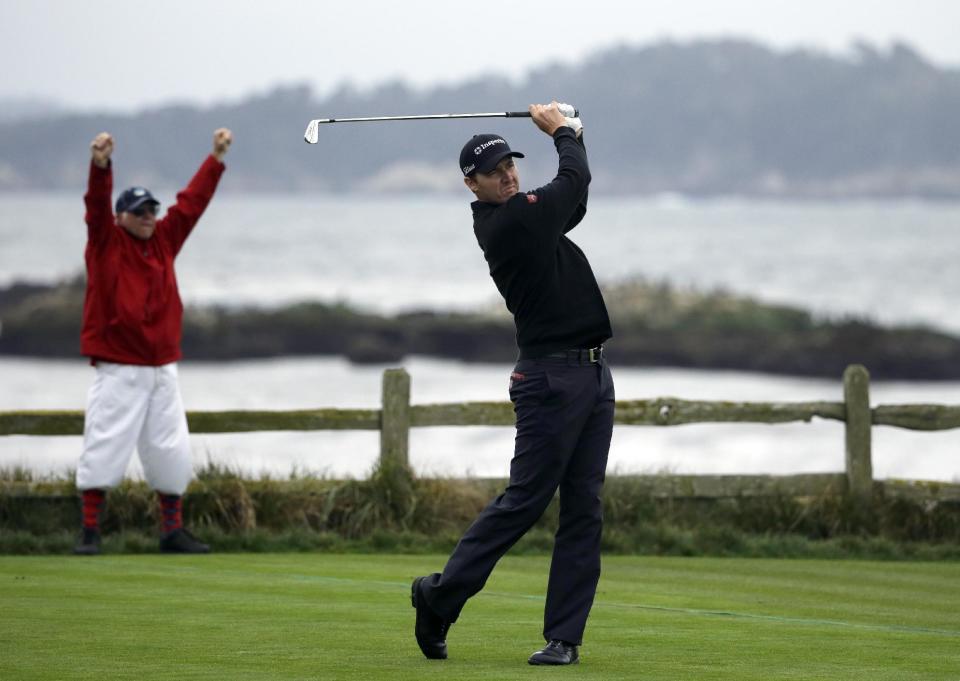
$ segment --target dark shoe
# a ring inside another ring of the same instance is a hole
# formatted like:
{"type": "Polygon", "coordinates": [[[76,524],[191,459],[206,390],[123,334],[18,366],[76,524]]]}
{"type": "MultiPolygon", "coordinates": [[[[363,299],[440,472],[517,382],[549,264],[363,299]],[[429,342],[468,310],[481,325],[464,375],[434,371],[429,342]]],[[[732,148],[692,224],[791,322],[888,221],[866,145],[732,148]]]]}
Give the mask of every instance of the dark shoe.
{"type": "Polygon", "coordinates": [[[447,659],[446,635],[451,623],[445,621],[430,609],[421,593],[420,586],[425,577],[418,577],[413,581],[411,589],[411,597],[412,605],[416,609],[415,636],[422,653],[429,659],[447,659]]]}
{"type": "Polygon", "coordinates": [[[97,529],[84,527],[81,531],[78,541],[74,548],[74,554],[91,556],[100,554],[101,535],[97,529]]]}
{"type": "Polygon", "coordinates": [[[579,663],[578,647],[560,640],[551,640],[543,649],[532,654],[528,660],[529,664],[534,665],[564,665],[575,664],[579,663]]]}
{"type": "Polygon", "coordinates": [[[200,542],[188,531],[184,528],[179,528],[162,536],[159,543],[160,552],[171,553],[192,553],[197,554],[210,552],[209,546],[200,542]]]}

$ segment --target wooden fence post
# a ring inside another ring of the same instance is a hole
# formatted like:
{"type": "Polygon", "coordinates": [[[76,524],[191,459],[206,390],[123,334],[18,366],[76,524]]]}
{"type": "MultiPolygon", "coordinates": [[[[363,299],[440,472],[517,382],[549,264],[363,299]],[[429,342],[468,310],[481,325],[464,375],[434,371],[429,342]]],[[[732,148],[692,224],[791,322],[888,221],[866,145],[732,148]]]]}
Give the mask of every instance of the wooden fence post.
{"type": "Polygon", "coordinates": [[[848,485],[848,493],[859,501],[867,502],[871,499],[873,482],[872,473],[871,440],[872,417],[869,394],[869,373],[863,365],[849,365],[843,374],[844,390],[844,398],[846,409],[845,438],[846,460],[846,473],[848,485]]]}
{"type": "Polygon", "coordinates": [[[410,377],[406,370],[402,369],[388,369],[384,371],[382,382],[382,413],[380,433],[380,457],[381,465],[392,463],[408,466],[408,447],[410,423],[410,377]]]}

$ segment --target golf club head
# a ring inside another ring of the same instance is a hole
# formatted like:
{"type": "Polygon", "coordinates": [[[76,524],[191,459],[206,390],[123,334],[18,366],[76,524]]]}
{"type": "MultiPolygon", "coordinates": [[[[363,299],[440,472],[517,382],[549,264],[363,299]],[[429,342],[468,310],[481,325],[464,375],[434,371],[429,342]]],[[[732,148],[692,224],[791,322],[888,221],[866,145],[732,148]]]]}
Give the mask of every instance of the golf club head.
{"type": "Polygon", "coordinates": [[[310,144],[317,144],[319,135],[319,129],[320,119],[314,119],[309,122],[304,134],[304,140],[310,144]]]}

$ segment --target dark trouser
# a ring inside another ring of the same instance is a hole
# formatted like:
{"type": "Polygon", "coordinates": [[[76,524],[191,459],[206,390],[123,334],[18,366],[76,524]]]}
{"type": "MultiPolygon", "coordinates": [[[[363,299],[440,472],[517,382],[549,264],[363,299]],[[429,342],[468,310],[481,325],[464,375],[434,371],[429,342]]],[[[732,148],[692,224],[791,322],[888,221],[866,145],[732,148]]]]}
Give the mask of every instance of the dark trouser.
{"type": "Polygon", "coordinates": [[[580,645],[600,574],[600,547],[602,524],[601,495],[612,431],[615,399],[613,381],[605,361],[583,364],[552,358],[519,360],[512,375],[510,394],[517,416],[515,451],[507,490],[488,504],[460,540],[441,574],[435,573],[423,581],[423,592],[429,606],[444,619],[455,622],[467,600],[481,590],[499,558],[539,519],[559,488],[560,492],[560,517],[554,547],[546,601],[543,633],[546,640],[557,639],[580,645]]]}

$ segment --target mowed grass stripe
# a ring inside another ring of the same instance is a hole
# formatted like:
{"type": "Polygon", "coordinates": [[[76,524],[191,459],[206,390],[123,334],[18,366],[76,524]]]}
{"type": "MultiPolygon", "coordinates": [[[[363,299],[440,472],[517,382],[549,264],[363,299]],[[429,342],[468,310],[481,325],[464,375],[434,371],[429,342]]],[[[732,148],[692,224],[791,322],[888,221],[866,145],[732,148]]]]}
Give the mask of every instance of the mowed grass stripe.
{"type": "Polygon", "coordinates": [[[951,630],[960,628],[957,612],[956,582],[958,563],[909,563],[853,561],[723,559],[703,559],[692,561],[671,558],[649,562],[634,563],[614,557],[604,561],[604,578],[616,581],[627,596],[618,600],[658,606],[691,608],[714,611],[732,611],[776,615],[788,607],[793,616],[815,619],[848,621],[852,612],[855,616],[854,622],[874,624],[905,625],[951,630]]]}
{"type": "MultiPolygon", "coordinates": [[[[273,555],[230,554],[199,557],[137,556],[0,558],[0,644],[5,679],[173,679],[334,679],[525,678],[538,672],[525,664],[526,655],[539,645],[548,557],[507,557],[493,574],[487,589],[470,603],[450,634],[451,659],[442,663],[424,661],[413,643],[408,580],[441,567],[445,556],[291,554],[273,555]]],[[[623,557],[604,560],[604,575],[588,629],[578,678],[819,679],[955,679],[960,677],[960,596],[956,595],[960,564],[623,557]]]]}
{"type": "MultiPolygon", "coordinates": [[[[726,617],[756,619],[779,622],[820,626],[858,627],[879,630],[908,632],[960,637],[960,629],[950,630],[904,625],[891,625],[798,617],[788,617],[752,612],[740,612],[729,610],[711,610],[699,608],[670,607],[639,602],[617,602],[597,598],[594,608],[630,608],[709,617],[726,617]]],[[[394,594],[399,590],[407,591],[410,586],[409,580],[393,581],[339,577],[324,575],[285,573],[277,581],[292,585],[314,583],[333,585],[344,588],[348,587],[367,591],[378,589],[386,593],[394,594]]],[[[544,595],[498,592],[486,589],[477,597],[484,598],[525,599],[540,602],[546,601],[544,595]]],[[[197,574],[209,572],[204,566],[173,566],[172,569],[160,570],[165,577],[174,574],[197,574]]],[[[240,576],[247,575],[246,571],[221,569],[216,572],[218,577],[229,575],[240,576]]]]}

